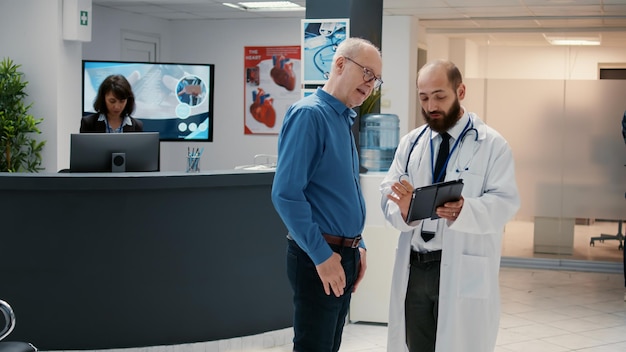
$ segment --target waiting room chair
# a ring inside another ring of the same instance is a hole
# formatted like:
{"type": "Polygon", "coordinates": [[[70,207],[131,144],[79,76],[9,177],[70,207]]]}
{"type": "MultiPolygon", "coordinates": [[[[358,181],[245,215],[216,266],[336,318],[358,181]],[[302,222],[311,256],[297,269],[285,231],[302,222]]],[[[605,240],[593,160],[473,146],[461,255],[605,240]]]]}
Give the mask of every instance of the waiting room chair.
{"type": "Polygon", "coordinates": [[[29,343],[25,342],[7,341],[3,342],[2,340],[11,333],[15,326],[15,315],[10,305],[4,301],[0,300],[0,309],[1,315],[4,319],[4,325],[0,330],[0,352],[36,352],[38,351],[36,347],[29,343]]]}

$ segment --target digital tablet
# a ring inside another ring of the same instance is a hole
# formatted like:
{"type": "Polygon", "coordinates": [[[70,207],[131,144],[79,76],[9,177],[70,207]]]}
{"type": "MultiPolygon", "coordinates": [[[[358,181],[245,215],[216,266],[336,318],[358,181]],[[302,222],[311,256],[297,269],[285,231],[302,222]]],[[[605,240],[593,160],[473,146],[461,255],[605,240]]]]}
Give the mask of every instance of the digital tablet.
{"type": "Polygon", "coordinates": [[[429,218],[436,219],[440,217],[436,214],[436,208],[448,202],[460,199],[463,187],[463,179],[449,181],[436,183],[414,189],[407,218],[407,222],[429,218]]]}

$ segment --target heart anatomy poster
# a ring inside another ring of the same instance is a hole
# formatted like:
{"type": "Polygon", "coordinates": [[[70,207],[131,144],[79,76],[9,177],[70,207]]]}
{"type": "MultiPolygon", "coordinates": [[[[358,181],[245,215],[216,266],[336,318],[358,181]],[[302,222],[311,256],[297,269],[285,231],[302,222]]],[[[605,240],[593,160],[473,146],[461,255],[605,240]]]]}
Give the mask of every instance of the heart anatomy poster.
{"type": "Polygon", "coordinates": [[[284,116],[288,108],[301,97],[300,91],[301,87],[300,76],[301,68],[300,64],[301,48],[297,46],[244,46],[244,134],[278,134],[280,130],[284,116]]]}

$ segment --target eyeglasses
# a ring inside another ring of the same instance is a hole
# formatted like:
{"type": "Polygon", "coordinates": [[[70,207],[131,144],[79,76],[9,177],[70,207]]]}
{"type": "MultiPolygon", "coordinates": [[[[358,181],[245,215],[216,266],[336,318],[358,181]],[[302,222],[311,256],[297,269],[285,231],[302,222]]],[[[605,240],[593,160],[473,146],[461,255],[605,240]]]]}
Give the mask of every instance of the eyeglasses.
{"type": "Polygon", "coordinates": [[[383,83],[382,79],[381,78],[376,76],[371,70],[358,63],[352,59],[348,57],[344,57],[348,60],[363,69],[363,80],[366,82],[370,82],[374,80],[375,80],[375,82],[374,89],[378,89],[383,83]]]}

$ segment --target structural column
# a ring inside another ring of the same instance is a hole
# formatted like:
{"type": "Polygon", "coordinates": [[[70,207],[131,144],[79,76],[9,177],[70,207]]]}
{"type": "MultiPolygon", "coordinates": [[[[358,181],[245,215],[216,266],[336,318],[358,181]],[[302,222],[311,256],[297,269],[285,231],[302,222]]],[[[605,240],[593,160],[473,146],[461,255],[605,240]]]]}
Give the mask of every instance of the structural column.
{"type": "MultiPolygon", "coordinates": [[[[382,24],[383,0],[307,0],[306,5],[306,19],[325,19],[346,18],[350,20],[350,37],[358,37],[367,39],[382,50],[382,24]]],[[[353,133],[355,138],[355,142],[360,153],[359,141],[360,121],[360,115],[356,120],[352,128],[353,133]]],[[[380,107],[376,106],[372,112],[380,112],[380,107]]],[[[361,168],[362,172],[366,169],[361,168]]]]}
{"type": "Polygon", "coordinates": [[[359,37],[367,39],[382,50],[381,42],[382,34],[382,24],[383,0],[308,0],[306,3],[306,19],[313,19],[336,18],[350,18],[350,37],[359,37]]]}

